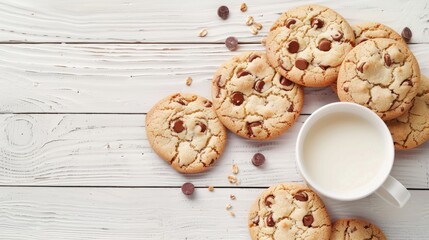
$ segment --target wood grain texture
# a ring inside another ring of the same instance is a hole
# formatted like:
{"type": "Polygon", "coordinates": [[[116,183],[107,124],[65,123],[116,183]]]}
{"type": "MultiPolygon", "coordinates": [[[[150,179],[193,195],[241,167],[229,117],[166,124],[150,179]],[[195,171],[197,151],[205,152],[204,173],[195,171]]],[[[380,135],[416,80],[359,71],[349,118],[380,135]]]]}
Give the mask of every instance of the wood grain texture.
{"type": "Polygon", "coordinates": [[[426,0],[411,1],[395,0],[389,2],[368,0],[339,1],[329,0],[298,1],[286,0],[267,0],[262,3],[255,0],[247,0],[248,12],[242,13],[239,9],[242,0],[227,1],[231,13],[229,19],[223,21],[217,15],[217,8],[226,2],[187,0],[174,5],[169,1],[147,0],[143,1],[135,0],[99,0],[95,1],[79,0],[74,1],[30,0],[3,0],[0,5],[0,41],[7,42],[207,42],[223,42],[228,35],[237,36],[241,42],[260,42],[261,37],[266,35],[273,22],[281,13],[295,6],[306,4],[321,4],[332,8],[341,14],[352,24],[364,21],[371,21],[380,22],[388,25],[400,32],[406,25],[413,30],[413,43],[429,43],[429,7],[426,0]],[[248,15],[253,15],[256,21],[262,23],[264,27],[257,36],[253,36],[245,24],[245,20],[248,15]],[[199,30],[204,27],[208,29],[208,35],[204,38],[197,37],[199,30]]]}
{"type": "MultiPolygon", "coordinates": [[[[203,45],[175,44],[149,44],[145,45],[133,44],[41,44],[9,44],[0,46],[0,86],[0,112],[13,113],[25,112],[82,113],[145,113],[158,101],[169,94],[177,92],[194,92],[206,97],[210,98],[210,82],[216,69],[225,61],[239,53],[228,51],[224,45],[214,44],[203,45]],[[194,80],[190,87],[186,86],[185,80],[190,75],[194,80]]],[[[306,88],[306,93],[303,113],[310,113],[321,106],[337,100],[330,88],[306,88]]],[[[429,44],[416,44],[410,46],[419,61],[423,73],[429,76],[429,44]]],[[[262,46],[258,44],[241,45],[239,51],[262,50],[262,46]]]]}
{"type": "MultiPolygon", "coordinates": [[[[2,187],[0,193],[0,229],[0,238],[9,240],[84,239],[90,240],[103,239],[139,240],[144,239],[186,239],[190,240],[213,239],[249,239],[247,224],[247,216],[250,206],[263,189],[217,189],[213,192],[203,189],[197,189],[193,198],[188,198],[182,194],[179,188],[166,189],[88,188],[6,188],[2,187]],[[229,203],[233,206],[231,210],[236,214],[235,218],[230,216],[224,207],[229,203]],[[234,202],[228,198],[231,193],[235,194],[237,198],[234,202]]],[[[339,202],[326,199],[325,203],[329,209],[332,220],[345,217],[359,217],[364,218],[380,226],[387,235],[388,239],[427,239],[429,232],[427,225],[429,213],[429,191],[412,191],[412,197],[407,205],[402,209],[395,208],[387,205],[380,199],[375,196],[352,202],[339,202]]]]}
{"type": "MultiPolygon", "coordinates": [[[[185,175],[176,172],[153,152],[147,140],[144,125],[146,115],[86,114],[41,114],[22,114],[16,115],[2,114],[0,118],[0,185],[85,186],[179,186],[188,180],[199,186],[209,186],[207,185],[235,187],[228,182],[227,177],[232,174],[232,164],[237,164],[239,168],[238,180],[242,183],[237,187],[269,186],[275,182],[302,181],[295,163],[295,143],[298,132],[307,116],[301,116],[295,125],[278,139],[267,141],[252,141],[243,139],[229,133],[227,146],[223,155],[209,172],[192,175],[185,175]],[[250,160],[255,152],[263,152],[268,160],[263,167],[257,168],[252,165],[250,160]]],[[[429,161],[427,157],[429,150],[429,142],[418,148],[397,154],[392,174],[408,188],[429,188],[429,161]]]]}

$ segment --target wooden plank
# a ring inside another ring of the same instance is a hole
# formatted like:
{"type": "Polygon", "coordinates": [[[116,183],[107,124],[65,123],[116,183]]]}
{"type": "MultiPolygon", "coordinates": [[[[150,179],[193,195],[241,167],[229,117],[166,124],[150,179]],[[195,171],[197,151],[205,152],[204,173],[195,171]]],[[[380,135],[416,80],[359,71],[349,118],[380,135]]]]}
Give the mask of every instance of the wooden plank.
{"type": "MultiPolygon", "coordinates": [[[[156,44],[141,45],[137,44],[100,44],[62,44],[29,44],[0,45],[0,73],[0,112],[65,112],[101,113],[105,112],[126,113],[145,113],[158,101],[166,95],[176,92],[194,92],[206,97],[210,98],[210,81],[215,71],[222,63],[238,53],[229,51],[222,45],[156,44]],[[190,87],[185,85],[185,79],[190,75],[194,80],[190,87]]],[[[337,101],[330,88],[307,88],[303,113],[310,113],[324,104],[337,101]]],[[[429,44],[418,44],[410,46],[420,63],[422,72],[429,76],[429,44]]],[[[241,45],[238,52],[264,49],[259,44],[241,45]]]]}
{"type": "MultiPolygon", "coordinates": [[[[238,178],[242,187],[267,186],[277,182],[302,181],[295,164],[295,141],[299,130],[307,116],[301,116],[293,127],[278,139],[267,141],[251,141],[240,138],[230,133],[226,150],[213,169],[205,173],[190,175],[179,174],[154,153],[147,140],[144,125],[146,115],[86,114],[22,114],[16,115],[2,114],[0,118],[0,151],[0,185],[80,186],[179,186],[188,180],[199,186],[232,186],[227,179],[228,175],[232,175],[232,163],[238,164],[239,170],[238,178]],[[263,152],[267,158],[266,164],[261,168],[257,168],[251,164],[251,158],[255,152],[263,152]]],[[[392,174],[408,188],[429,188],[428,174],[429,170],[429,143],[415,149],[399,153],[395,162],[392,174]]]]}
{"type": "MultiPolygon", "coordinates": [[[[217,189],[213,192],[203,189],[197,189],[194,197],[188,198],[182,194],[179,188],[167,189],[89,188],[0,188],[0,238],[9,240],[84,239],[92,240],[99,239],[121,239],[125,240],[138,239],[249,239],[247,227],[247,216],[250,206],[263,189],[217,189]],[[225,209],[227,203],[231,204],[236,217],[231,217],[225,209]],[[235,194],[237,198],[234,202],[228,198],[231,193],[235,194]]],[[[429,208],[429,191],[412,191],[412,197],[407,205],[402,209],[391,207],[375,196],[371,196],[362,200],[351,202],[339,202],[327,199],[325,203],[329,209],[332,220],[343,217],[358,217],[365,218],[381,227],[389,239],[426,239],[429,234],[428,224],[429,208]]]]}
{"type": "Polygon", "coordinates": [[[235,35],[243,42],[260,42],[261,37],[265,35],[279,14],[295,6],[306,4],[321,4],[332,8],[337,11],[353,24],[358,22],[373,21],[380,22],[388,25],[400,32],[406,25],[413,30],[413,43],[429,43],[429,24],[428,5],[426,0],[411,1],[395,0],[387,4],[383,1],[364,0],[344,1],[320,1],[267,0],[262,4],[256,0],[247,0],[248,10],[245,14],[239,10],[242,0],[227,1],[231,14],[227,21],[221,20],[217,15],[217,9],[220,5],[225,3],[213,1],[182,0],[179,4],[172,4],[168,1],[146,0],[147,1],[131,0],[126,1],[118,0],[90,1],[83,0],[69,1],[41,0],[37,1],[27,0],[16,1],[12,0],[3,0],[0,5],[0,41],[5,42],[173,42],[223,42],[228,35],[235,35]],[[254,16],[256,21],[262,23],[264,27],[257,36],[253,36],[245,24],[245,20],[248,15],[254,16]],[[198,38],[198,33],[202,27],[208,28],[208,35],[204,38],[198,38]]]}

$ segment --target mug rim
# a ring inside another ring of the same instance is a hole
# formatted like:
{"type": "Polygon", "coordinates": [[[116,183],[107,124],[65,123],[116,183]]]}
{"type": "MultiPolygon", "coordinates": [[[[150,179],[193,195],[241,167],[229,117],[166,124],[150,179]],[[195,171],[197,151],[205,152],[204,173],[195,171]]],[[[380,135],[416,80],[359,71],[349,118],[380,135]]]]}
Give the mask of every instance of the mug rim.
{"type": "Polygon", "coordinates": [[[379,116],[371,110],[358,104],[349,102],[335,102],[323,106],[312,113],[304,123],[299,131],[296,143],[296,161],[300,172],[305,181],[316,191],[327,197],[334,199],[345,201],[349,201],[361,199],[373,193],[382,186],[390,174],[394,161],[394,154],[395,156],[393,139],[387,126],[379,116]],[[304,167],[302,155],[304,141],[306,136],[311,128],[319,119],[329,115],[342,112],[347,112],[356,114],[361,117],[371,120],[372,125],[375,121],[376,123],[377,127],[385,140],[390,140],[392,144],[386,144],[386,158],[380,170],[376,175],[377,181],[364,190],[356,191],[351,194],[343,195],[325,189],[317,185],[309,175],[304,167]]]}

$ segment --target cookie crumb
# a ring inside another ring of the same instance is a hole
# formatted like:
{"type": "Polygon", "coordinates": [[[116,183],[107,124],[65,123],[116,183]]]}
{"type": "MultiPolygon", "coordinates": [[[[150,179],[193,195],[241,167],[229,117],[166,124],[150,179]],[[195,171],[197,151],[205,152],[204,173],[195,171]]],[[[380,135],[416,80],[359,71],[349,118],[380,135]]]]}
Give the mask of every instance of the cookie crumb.
{"type": "Polygon", "coordinates": [[[192,80],[194,80],[190,77],[189,76],[186,80],[186,85],[189,86],[192,84],[192,80]]]}
{"type": "Polygon", "coordinates": [[[251,26],[253,24],[254,20],[252,16],[248,16],[245,23],[246,23],[247,26],[251,26]]]}
{"type": "Polygon", "coordinates": [[[230,215],[233,217],[235,217],[235,213],[233,211],[229,211],[230,215]]]}
{"type": "Polygon", "coordinates": [[[240,7],[241,12],[246,12],[247,10],[247,4],[246,3],[242,3],[240,7]]]}
{"type": "Polygon", "coordinates": [[[227,204],[226,207],[227,210],[231,209],[233,207],[229,204],[227,204]]]}
{"type": "Polygon", "coordinates": [[[234,174],[238,174],[239,170],[237,165],[235,164],[233,164],[232,169],[232,173],[234,174]]]}
{"type": "Polygon", "coordinates": [[[256,28],[257,30],[261,30],[263,26],[261,26],[263,25],[257,22],[254,22],[253,24],[256,28]]]}
{"type": "Polygon", "coordinates": [[[202,28],[204,29],[201,29],[198,35],[200,37],[205,37],[208,33],[208,32],[207,28],[202,28]]]}
{"type": "Polygon", "coordinates": [[[256,27],[254,26],[256,25],[252,25],[250,28],[250,32],[254,35],[257,35],[258,33],[258,31],[256,27]]]}
{"type": "Polygon", "coordinates": [[[208,186],[208,190],[211,192],[215,191],[214,190],[214,186],[210,186],[212,185],[208,186]]]}
{"type": "Polygon", "coordinates": [[[237,179],[236,176],[231,175],[229,176],[228,177],[228,181],[232,184],[236,184],[237,183],[237,179]]]}
{"type": "Polygon", "coordinates": [[[230,199],[232,200],[236,200],[236,196],[234,194],[230,194],[230,199]]]}

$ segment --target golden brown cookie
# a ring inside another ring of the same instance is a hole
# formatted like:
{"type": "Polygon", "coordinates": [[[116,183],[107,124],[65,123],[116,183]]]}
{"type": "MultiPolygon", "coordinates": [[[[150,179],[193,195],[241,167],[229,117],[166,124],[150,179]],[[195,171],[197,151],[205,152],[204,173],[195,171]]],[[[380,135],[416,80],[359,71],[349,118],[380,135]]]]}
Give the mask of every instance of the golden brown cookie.
{"type": "Polygon", "coordinates": [[[282,240],[286,239],[291,240],[297,239],[316,240],[328,240],[331,232],[331,224],[329,216],[322,200],[310,189],[305,185],[294,183],[287,183],[273,186],[264,191],[254,203],[251,207],[249,214],[248,224],[251,237],[252,240],[270,239],[273,240],[282,240]]]}
{"type": "Polygon", "coordinates": [[[420,85],[417,94],[410,110],[397,118],[386,122],[387,125],[392,135],[395,145],[395,149],[402,150],[411,149],[420,145],[427,141],[429,138],[429,79],[425,76],[421,75],[420,85]]]}
{"type": "Polygon", "coordinates": [[[385,240],[387,239],[382,231],[375,225],[363,220],[359,219],[339,219],[333,224],[332,228],[332,232],[330,240],[385,240]]]}
{"type": "Polygon", "coordinates": [[[354,34],[351,28],[345,19],[340,15],[331,9],[318,5],[307,5],[292,9],[282,14],[277,20],[271,28],[266,41],[266,48],[269,62],[281,75],[290,80],[301,85],[315,87],[328,86],[336,80],[341,63],[346,55],[354,46],[354,34]]]}
{"type": "Polygon", "coordinates": [[[177,93],[169,96],[163,99],[154,106],[148,113],[146,117],[146,131],[149,142],[155,152],[175,169],[180,172],[187,173],[196,173],[204,171],[214,164],[223,152],[226,141],[226,130],[218,119],[210,101],[202,97],[192,94],[177,93]]]}
{"type": "Polygon", "coordinates": [[[382,38],[386,38],[391,39],[402,42],[402,43],[407,44],[399,34],[389,27],[380,23],[370,22],[365,22],[367,23],[362,23],[352,26],[352,28],[354,32],[356,41],[356,45],[369,39],[382,38]]]}
{"type": "Polygon", "coordinates": [[[355,47],[352,51],[348,53],[341,66],[338,78],[337,87],[338,95],[341,101],[354,102],[369,108],[377,114],[384,120],[389,120],[398,117],[406,112],[411,106],[413,100],[416,95],[420,79],[420,71],[419,66],[414,56],[407,46],[401,42],[390,39],[379,38],[365,41],[355,47]]]}
{"type": "Polygon", "coordinates": [[[300,114],[303,104],[303,99],[304,93],[302,87],[284,78],[271,67],[267,62],[266,54],[262,52],[246,52],[232,58],[221,66],[214,75],[212,83],[212,97],[214,107],[219,118],[224,125],[233,132],[240,136],[251,139],[257,139],[262,140],[275,138],[288,129],[296,120],[300,114]]]}

